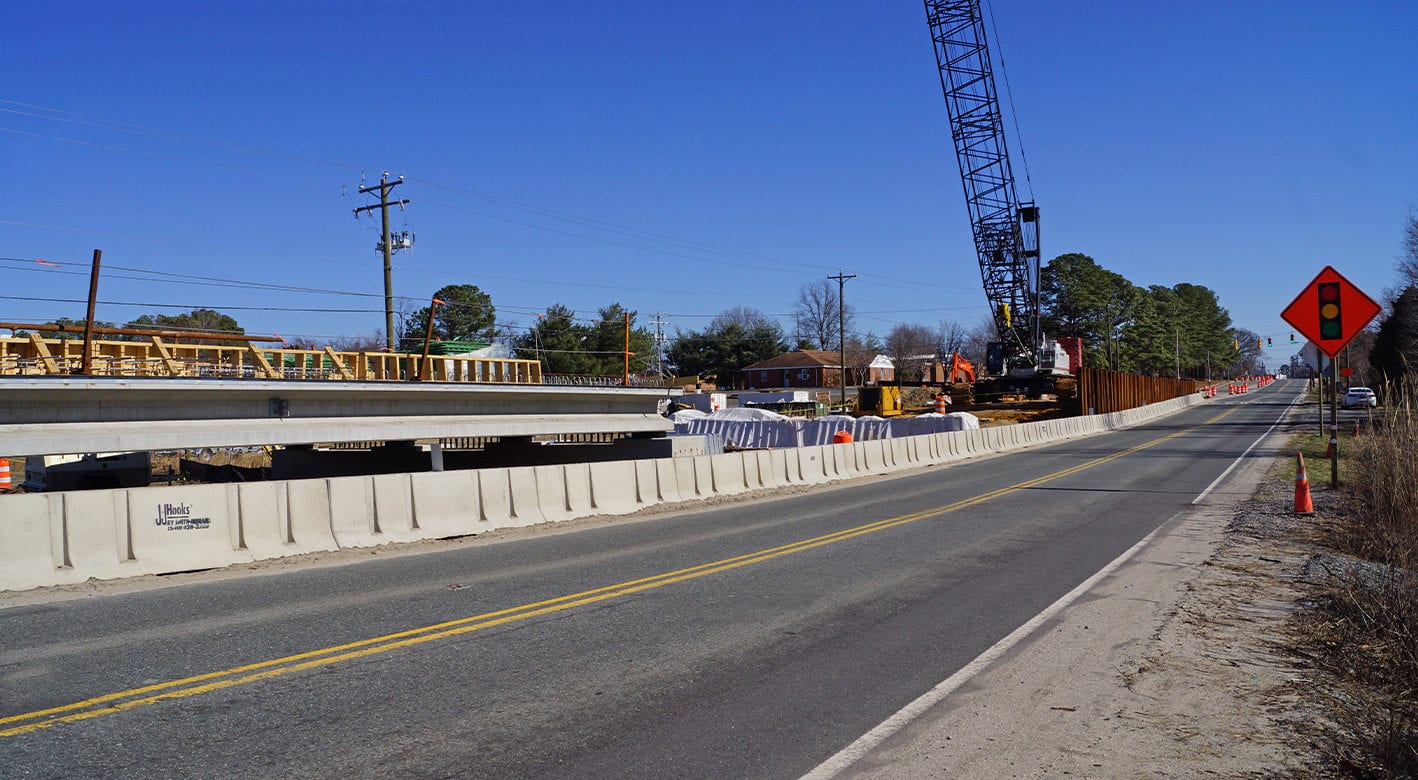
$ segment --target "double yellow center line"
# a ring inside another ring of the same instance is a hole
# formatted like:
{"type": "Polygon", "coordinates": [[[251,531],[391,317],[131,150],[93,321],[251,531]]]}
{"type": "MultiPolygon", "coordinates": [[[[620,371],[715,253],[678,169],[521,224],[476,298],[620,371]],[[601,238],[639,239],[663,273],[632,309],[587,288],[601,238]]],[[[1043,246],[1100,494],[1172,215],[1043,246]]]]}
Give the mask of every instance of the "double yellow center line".
{"type": "Polygon", "coordinates": [[[946,514],[1072,475],[1194,431],[1229,415],[1234,408],[1196,426],[1145,443],[1141,445],[1036,478],[940,506],[897,516],[780,546],[678,570],[500,610],[237,667],[111,693],[60,706],[0,718],[0,737],[16,736],[63,723],[72,723],[166,701],[189,697],[469,633],[626,596],[762,562],[946,514]]]}

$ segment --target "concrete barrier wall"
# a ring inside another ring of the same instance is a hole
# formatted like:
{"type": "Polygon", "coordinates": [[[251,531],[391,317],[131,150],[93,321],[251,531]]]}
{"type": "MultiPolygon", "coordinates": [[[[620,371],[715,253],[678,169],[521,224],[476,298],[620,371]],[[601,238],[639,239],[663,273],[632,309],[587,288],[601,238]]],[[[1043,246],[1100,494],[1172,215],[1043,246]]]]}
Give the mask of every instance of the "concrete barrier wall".
{"type": "Polygon", "coordinates": [[[707,456],[712,476],[712,494],[721,495],[730,495],[744,492],[749,489],[744,478],[743,452],[732,452],[719,455],[707,456]]]}
{"type": "Polygon", "coordinates": [[[561,521],[575,516],[569,501],[566,486],[567,479],[564,465],[557,465],[532,466],[538,500],[538,509],[545,520],[551,522],[561,521]]]}
{"type": "Polygon", "coordinates": [[[374,524],[381,537],[381,543],[413,541],[422,538],[413,521],[414,510],[410,474],[377,474],[369,478],[373,483],[374,524]]]}
{"type": "Polygon", "coordinates": [[[829,474],[829,458],[823,446],[806,446],[795,449],[794,453],[797,457],[800,477],[804,484],[819,484],[827,482],[832,478],[829,474]]]}
{"type": "Polygon", "coordinates": [[[63,527],[63,494],[3,496],[4,515],[0,525],[0,589],[20,590],[79,581],[79,572],[67,566],[63,527]]]}
{"type": "Polygon", "coordinates": [[[482,511],[478,490],[478,472],[472,471],[415,473],[410,475],[413,500],[413,516],[418,528],[428,538],[446,538],[477,533],[482,511]]]}
{"type": "Polygon", "coordinates": [[[510,527],[521,525],[520,519],[515,515],[507,468],[475,470],[478,488],[478,521],[487,528],[510,527]]]}
{"type": "Polygon", "coordinates": [[[104,490],[0,497],[0,590],[16,590],[130,576],[202,569],[317,551],[467,535],[498,528],[605,514],[624,514],[661,503],[683,502],[787,485],[823,483],[941,463],[1125,427],[1203,402],[1199,397],[1188,397],[1105,415],[835,444],[675,458],[235,484],[104,490]]]}
{"type": "Polygon", "coordinates": [[[660,500],[664,502],[677,502],[686,500],[677,478],[677,469],[675,461],[681,459],[657,459],[653,460],[660,500]]]}
{"type": "Polygon", "coordinates": [[[107,579],[150,573],[133,564],[127,533],[127,490],[101,490],[63,493],[62,512],[59,521],[63,530],[67,563],[83,575],[80,579],[94,578],[107,579]]]}
{"type": "Polygon", "coordinates": [[[547,521],[541,510],[535,468],[530,466],[499,469],[506,472],[510,503],[510,518],[519,526],[538,524],[547,521]]]}
{"type": "Polygon", "coordinates": [[[606,461],[589,464],[588,470],[590,479],[592,502],[597,514],[624,514],[634,512],[643,506],[638,499],[636,472],[633,461],[606,461]]]}
{"type": "Polygon", "coordinates": [[[223,485],[196,485],[175,487],[150,487],[125,490],[127,530],[130,542],[129,556],[132,564],[146,573],[160,573],[197,569],[216,568],[254,560],[253,552],[241,546],[239,494],[223,485]]]}
{"type": "Polygon", "coordinates": [[[562,467],[565,473],[565,486],[566,504],[571,518],[603,514],[595,505],[591,479],[590,464],[564,464],[562,467]]]}

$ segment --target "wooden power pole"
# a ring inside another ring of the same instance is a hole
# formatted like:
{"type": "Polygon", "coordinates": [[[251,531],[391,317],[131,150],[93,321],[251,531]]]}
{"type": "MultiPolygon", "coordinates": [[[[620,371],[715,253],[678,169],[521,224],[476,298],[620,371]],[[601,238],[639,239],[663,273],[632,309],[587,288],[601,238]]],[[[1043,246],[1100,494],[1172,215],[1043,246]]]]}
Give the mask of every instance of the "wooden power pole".
{"type": "Polygon", "coordinates": [[[845,411],[846,403],[846,390],[847,374],[845,348],[845,319],[844,286],[846,281],[856,277],[856,274],[846,275],[839,269],[839,275],[826,277],[830,280],[836,280],[839,284],[839,297],[838,301],[839,313],[839,335],[840,369],[841,403],[845,411]]]}
{"type": "Polygon", "coordinates": [[[93,253],[92,267],[84,334],[83,351],[80,373],[84,375],[92,374],[92,337],[94,332],[95,322],[97,289],[99,281],[101,250],[95,249],[93,253]]]}
{"type": "Polygon", "coordinates": [[[389,195],[393,187],[403,183],[403,176],[392,182],[388,179],[389,174],[385,171],[378,186],[361,187],[357,192],[364,194],[379,192],[380,203],[355,208],[353,211],[357,218],[360,213],[377,209],[381,211],[382,237],[379,247],[383,251],[384,273],[385,313],[386,340],[388,351],[393,353],[397,348],[393,312],[392,275],[392,256],[395,248],[391,241],[388,209],[392,206],[402,207],[410,202],[409,198],[390,202],[389,195]]]}

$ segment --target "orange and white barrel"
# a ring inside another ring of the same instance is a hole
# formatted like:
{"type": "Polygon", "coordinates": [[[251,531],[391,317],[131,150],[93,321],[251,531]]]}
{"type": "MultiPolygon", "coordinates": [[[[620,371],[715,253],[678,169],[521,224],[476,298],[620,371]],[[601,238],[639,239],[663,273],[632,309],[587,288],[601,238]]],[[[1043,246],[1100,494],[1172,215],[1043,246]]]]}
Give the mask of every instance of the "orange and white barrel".
{"type": "Polygon", "coordinates": [[[10,469],[10,463],[8,459],[4,458],[0,458],[0,490],[6,490],[12,488],[12,483],[10,469]]]}

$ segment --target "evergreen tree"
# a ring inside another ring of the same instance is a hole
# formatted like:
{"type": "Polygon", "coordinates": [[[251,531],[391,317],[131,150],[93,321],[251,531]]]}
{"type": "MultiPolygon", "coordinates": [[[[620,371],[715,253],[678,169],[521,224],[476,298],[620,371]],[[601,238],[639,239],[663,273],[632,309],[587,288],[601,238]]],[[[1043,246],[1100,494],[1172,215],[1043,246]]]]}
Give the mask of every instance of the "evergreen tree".
{"type": "Polygon", "coordinates": [[[737,387],[742,380],[742,367],[773,357],[786,351],[783,329],[778,323],[757,310],[746,307],[737,307],[718,314],[704,330],[677,334],[669,349],[669,358],[679,375],[716,375],[721,386],[737,387]]]}
{"type": "Polygon", "coordinates": [[[1369,356],[1370,362],[1388,384],[1397,385],[1406,378],[1411,379],[1418,374],[1418,284],[1409,284],[1393,302],[1390,313],[1381,323],[1369,356]]]}
{"type": "MultiPolygon", "coordinates": [[[[490,297],[475,285],[467,284],[444,285],[432,297],[444,302],[437,306],[433,320],[432,339],[446,341],[494,341],[496,312],[490,297]]],[[[424,306],[404,317],[399,345],[401,349],[410,350],[421,347],[428,331],[429,306],[424,306]]]]}

